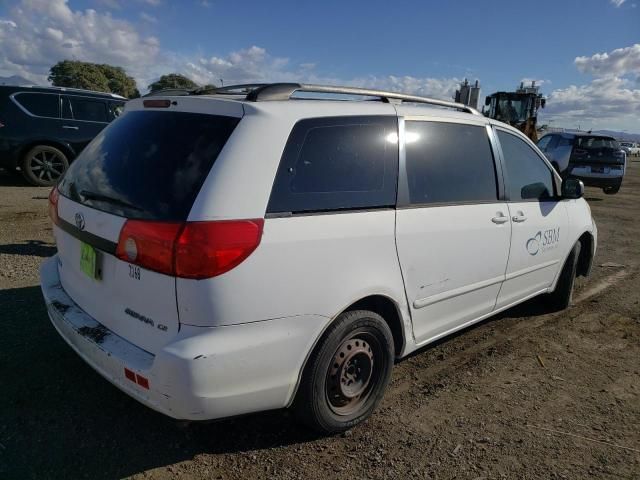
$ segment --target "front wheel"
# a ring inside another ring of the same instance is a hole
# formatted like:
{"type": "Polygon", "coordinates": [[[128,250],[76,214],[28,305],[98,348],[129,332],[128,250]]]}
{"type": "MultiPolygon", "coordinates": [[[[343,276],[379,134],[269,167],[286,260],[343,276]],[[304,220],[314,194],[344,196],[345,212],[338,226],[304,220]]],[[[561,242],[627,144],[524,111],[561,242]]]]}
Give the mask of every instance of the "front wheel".
{"type": "Polygon", "coordinates": [[[376,313],[364,310],[344,312],[334,322],[325,333],[309,359],[304,371],[300,387],[293,406],[294,412],[298,420],[317,431],[330,434],[347,430],[369,417],[381,400],[383,396],[390,377],[394,358],[394,341],[389,327],[382,317],[376,313]]]}
{"type": "Polygon", "coordinates": [[[67,169],[69,165],[68,159],[64,153],[57,148],[47,145],[38,145],[29,150],[25,155],[22,161],[21,168],[22,174],[26,181],[35,186],[54,186],[67,169]]]}
{"type": "Polygon", "coordinates": [[[620,186],[616,186],[614,187],[605,187],[603,190],[604,193],[609,195],[618,193],[620,186]]]}
{"type": "Polygon", "coordinates": [[[546,296],[546,303],[552,311],[558,311],[563,310],[569,307],[571,303],[573,295],[573,290],[581,248],[581,243],[577,241],[566,260],[557,282],[555,290],[546,296]]]}

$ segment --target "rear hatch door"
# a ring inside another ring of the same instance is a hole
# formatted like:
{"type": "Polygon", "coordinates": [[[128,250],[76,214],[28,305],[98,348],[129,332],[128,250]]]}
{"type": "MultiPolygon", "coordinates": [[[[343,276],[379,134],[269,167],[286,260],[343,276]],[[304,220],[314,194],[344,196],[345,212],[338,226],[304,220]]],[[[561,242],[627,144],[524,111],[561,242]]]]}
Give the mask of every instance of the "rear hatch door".
{"type": "Polygon", "coordinates": [[[132,264],[117,257],[116,250],[123,227],[128,220],[139,220],[155,224],[184,222],[209,171],[241,117],[242,107],[238,104],[231,116],[227,107],[224,115],[167,109],[140,109],[126,112],[98,135],[72,164],[59,185],[58,224],[55,228],[59,259],[59,271],[63,288],[82,309],[111,331],[153,354],[173,338],[180,327],[176,299],[175,276],[132,264]]]}
{"type": "Polygon", "coordinates": [[[616,140],[610,137],[596,136],[578,136],[575,140],[570,159],[571,166],[588,166],[595,172],[599,173],[611,166],[618,166],[624,164],[624,154],[616,140]]]}

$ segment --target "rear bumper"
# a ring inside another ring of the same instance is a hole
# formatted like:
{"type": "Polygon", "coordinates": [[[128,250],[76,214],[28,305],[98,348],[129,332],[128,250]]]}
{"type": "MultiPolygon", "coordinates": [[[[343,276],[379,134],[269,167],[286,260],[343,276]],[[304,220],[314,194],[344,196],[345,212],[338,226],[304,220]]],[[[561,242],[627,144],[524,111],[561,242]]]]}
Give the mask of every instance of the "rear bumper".
{"type": "Polygon", "coordinates": [[[607,187],[618,187],[622,184],[623,174],[584,174],[571,172],[569,175],[570,178],[575,178],[582,181],[585,186],[600,187],[602,188],[607,187]]]}
{"type": "Polygon", "coordinates": [[[81,358],[105,378],[129,395],[151,408],[173,418],[185,420],[201,420],[214,419],[285,407],[291,402],[306,356],[330,319],[315,315],[303,315],[225,327],[192,327],[183,325],[177,336],[154,355],[145,351],[109,330],[80,309],[62,288],[58,273],[58,259],[55,255],[41,266],[41,286],[51,322],[62,337],[81,358]],[[148,389],[125,377],[125,367],[148,380],[148,389]]]}

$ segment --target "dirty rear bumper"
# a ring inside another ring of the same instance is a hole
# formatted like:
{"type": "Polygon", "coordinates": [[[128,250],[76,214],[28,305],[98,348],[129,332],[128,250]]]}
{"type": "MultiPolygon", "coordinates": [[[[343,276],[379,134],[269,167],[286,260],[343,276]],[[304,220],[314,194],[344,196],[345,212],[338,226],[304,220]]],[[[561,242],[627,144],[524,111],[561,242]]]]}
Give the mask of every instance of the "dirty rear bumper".
{"type": "Polygon", "coordinates": [[[155,354],[146,351],[117,335],[98,322],[76,305],[62,287],[58,272],[58,257],[54,255],[41,266],[41,287],[51,321],[58,332],[80,357],[105,378],[129,395],[151,408],[175,419],[188,420],[216,419],[287,406],[292,400],[306,356],[328,322],[328,318],[316,315],[302,315],[224,327],[195,327],[183,325],[176,337],[155,354]],[[148,380],[148,389],[125,376],[125,367],[148,380]]]}

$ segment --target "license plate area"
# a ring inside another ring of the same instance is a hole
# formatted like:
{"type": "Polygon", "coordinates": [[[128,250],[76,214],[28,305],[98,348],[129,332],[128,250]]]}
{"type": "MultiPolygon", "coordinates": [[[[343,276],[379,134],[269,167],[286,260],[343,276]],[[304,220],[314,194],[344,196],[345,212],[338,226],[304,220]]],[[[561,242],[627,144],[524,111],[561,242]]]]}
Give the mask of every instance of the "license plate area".
{"type": "Polygon", "coordinates": [[[591,172],[594,173],[608,173],[609,169],[605,167],[601,166],[592,166],[591,168],[591,172]]]}
{"type": "Polygon", "coordinates": [[[99,264],[100,256],[98,251],[90,245],[89,245],[81,241],[80,262],[80,270],[91,279],[96,280],[100,279],[101,270],[99,264]]]}

